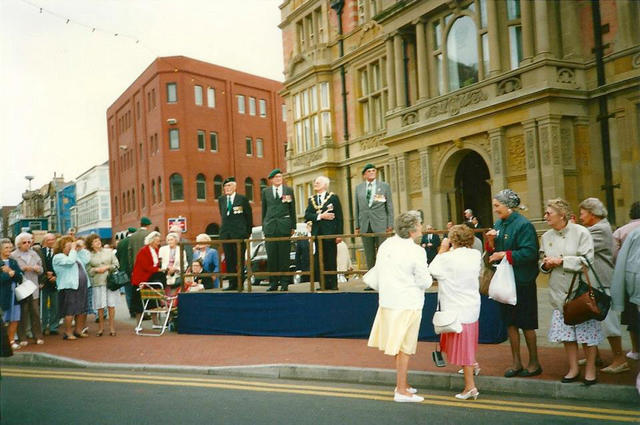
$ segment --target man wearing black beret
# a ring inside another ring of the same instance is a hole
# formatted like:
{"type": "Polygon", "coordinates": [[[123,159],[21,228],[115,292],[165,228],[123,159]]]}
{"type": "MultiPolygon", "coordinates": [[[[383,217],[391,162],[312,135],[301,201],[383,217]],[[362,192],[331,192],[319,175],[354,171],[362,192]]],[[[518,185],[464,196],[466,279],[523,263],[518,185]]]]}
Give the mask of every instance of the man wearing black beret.
{"type": "MultiPolygon", "coordinates": [[[[236,193],[236,182],[234,177],[228,177],[223,182],[223,186],[224,194],[218,198],[221,219],[222,223],[220,231],[220,240],[239,239],[245,239],[250,236],[252,228],[252,211],[251,206],[247,198],[240,194],[236,193]]],[[[237,243],[225,243],[223,246],[227,270],[228,273],[237,273],[238,267],[237,243]]],[[[246,243],[242,241],[240,253],[240,273],[237,278],[233,276],[229,277],[229,286],[224,290],[238,290],[238,283],[244,282],[244,271],[246,243]]]]}
{"type": "MultiPolygon", "coordinates": [[[[295,202],[293,189],[283,184],[283,177],[280,169],[276,168],[268,175],[271,185],[262,190],[262,228],[266,238],[291,236],[295,232],[296,222],[295,202]]],[[[290,240],[266,242],[267,266],[269,272],[288,272],[290,265],[290,240]]],[[[276,291],[279,284],[282,291],[287,291],[292,279],[292,276],[269,276],[270,286],[268,291],[276,291]]]]}

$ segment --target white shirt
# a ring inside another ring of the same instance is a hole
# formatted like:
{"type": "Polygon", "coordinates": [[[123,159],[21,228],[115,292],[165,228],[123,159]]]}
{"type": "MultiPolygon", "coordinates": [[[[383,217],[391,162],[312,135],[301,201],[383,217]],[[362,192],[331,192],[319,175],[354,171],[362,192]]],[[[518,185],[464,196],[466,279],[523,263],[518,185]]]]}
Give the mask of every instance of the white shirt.
{"type": "MultiPolygon", "coordinates": [[[[232,206],[235,198],[236,192],[235,192],[230,195],[227,195],[226,198],[227,198],[225,202],[226,202],[225,207],[225,209],[227,209],[227,205],[230,199],[232,206]]],[[[230,213],[228,210],[227,211],[226,215],[228,216],[230,213]]]]}
{"type": "Polygon", "coordinates": [[[370,206],[373,204],[373,200],[376,190],[376,182],[375,178],[372,182],[366,181],[365,193],[365,197],[366,199],[366,194],[369,190],[370,187],[370,194],[371,192],[370,198],[368,201],[368,206],[370,206]]]}
{"type": "MultiPolygon", "coordinates": [[[[316,202],[318,206],[322,205],[322,204],[327,196],[327,192],[325,191],[321,192],[319,192],[315,195],[314,196],[316,202]],[[318,196],[320,196],[320,200],[318,203],[318,196]]],[[[320,217],[321,213],[318,213],[317,216],[317,221],[320,221],[321,219],[320,217]]]]}
{"type": "Polygon", "coordinates": [[[438,299],[442,311],[455,311],[461,323],[475,323],[479,318],[481,300],[479,292],[479,276],[481,268],[481,253],[473,248],[460,247],[437,255],[430,264],[428,269],[432,276],[438,280],[438,299]]]}
{"type": "Polygon", "coordinates": [[[410,310],[422,310],[424,303],[424,291],[432,285],[432,279],[427,268],[427,262],[425,250],[410,238],[404,239],[395,235],[384,241],[378,250],[375,267],[379,284],[379,305],[384,308],[410,310]]]}
{"type": "Polygon", "coordinates": [[[273,186],[273,193],[275,198],[278,198],[282,196],[282,185],[278,186],[273,186]]]}

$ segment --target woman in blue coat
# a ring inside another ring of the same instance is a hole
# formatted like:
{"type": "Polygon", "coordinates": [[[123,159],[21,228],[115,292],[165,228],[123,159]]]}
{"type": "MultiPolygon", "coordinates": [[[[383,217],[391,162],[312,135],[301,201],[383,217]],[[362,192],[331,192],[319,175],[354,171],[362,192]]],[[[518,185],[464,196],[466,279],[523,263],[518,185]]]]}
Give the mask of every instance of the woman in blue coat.
{"type": "Polygon", "coordinates": [[[2,239],[0,242],[0,257],[2,264],[0,271],[0,307],[3,313],[3,322],[8,322],[8,334],[11,345],[14,350],[21,348],[20,345],[14,342],[21,313],[20,306],[15,297],[15,287],[22,282],[22,272],[17,263],[14,259],[9,257],[13,249],[13,245],[9,239],[2,239]]]}

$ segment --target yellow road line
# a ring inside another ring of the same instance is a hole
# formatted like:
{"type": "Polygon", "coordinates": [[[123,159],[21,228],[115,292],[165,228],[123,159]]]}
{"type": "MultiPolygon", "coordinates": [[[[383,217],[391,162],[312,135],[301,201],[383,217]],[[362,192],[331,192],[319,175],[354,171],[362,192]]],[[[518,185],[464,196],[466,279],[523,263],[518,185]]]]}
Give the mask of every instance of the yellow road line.
{"type": "MultiPolygon", "coordinates": [[[[67,376],[83,376],[117,378],[133,378],[139,380],[167,380],[185,382],[213,383],[271,388],[282,388],[302,390],[316,390],[325,392],[346,393],[355,393],[386,396],[390,395],[388,390],[371,390],[340,387],[270,383],[266,382],[213,378],[184,377],[160,375],[140,375],[105,373],[73,371],[62,371],[14,368],[1,368],[0,372],[28,373],[39,374],[44,372],[50,375],[67,376]]],[[[560,404],[535,403],[504,400],[491,400],[483,399],[482,403],[503,406],[507,405],[516,407],[549,409],[585,412],[640,416],[640,411],[617,409],[612,409],[584,406],[560,404]]],[[[422,394],[426,399],[451,401],[451,396],[445,396],[422,394]]]]}
{"type": "MultiPolygon", "coordinates": [[[[298,386],[270,387],[247,386],[248,382],[242,381],[232,381],[239,384],[234,384],[218,382],[212,383],[204,379],[197,379],[198,382],[182,381],[169,376],[170,381],[159,378],[153,379],[142,379],[128,375],[119,375],[125,377],[116,377],[112,375],[83,373],[65,374],[61,372],[50,373],[46,372],[28,371],[2,369],[3,375],[7,376],[29,378],[38,378],[100,382],[109,382],[177,386],[215,388],[228,389],[244,391],[268,392],[324,396],[385,401],[391,401],[392,397],[372,394],[367,394],[348,392],[322,391],[318,390],[302,389],[298,386]]],[[[527,413],[551,416],[576,417],[590,419],[631,422],[638,422],[636,417],[576,412],[553,411],[553,405],[544,405],[545,410],[538,410],[533,408],[498,406],[484,402],[469,402],[453,401],[449,397],[447,401],[425,400],[422,404],[468,408],[496,411],[527,413]]],[[[634,415],[638,412],[630,412],[634,415]]]]}

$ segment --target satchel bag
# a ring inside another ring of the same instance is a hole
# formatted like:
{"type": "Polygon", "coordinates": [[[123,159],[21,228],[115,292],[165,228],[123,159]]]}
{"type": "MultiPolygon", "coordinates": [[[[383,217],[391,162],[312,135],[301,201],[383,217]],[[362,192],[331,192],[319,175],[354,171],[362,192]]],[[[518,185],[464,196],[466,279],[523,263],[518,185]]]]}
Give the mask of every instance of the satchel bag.
{"type": "Polygon", "coordinates": [[[489,297],[501,303],[505,304],[516,305],[517,301],[517,297],[515,279],[512,265],[508,261],[506,255],[497,266],[495,274],[491,280],[488,292],[489,297]]]}
{"type": "MultiPolygon", "coordinates": [[[[583,263],[582,272],[574,274],[563,308],[564,323],[573,326],[594,319],[601,321],[605,318],[610,307],[611,298],[603,290],[602,285],[600,290],[592,287],[587,268],[583,263]],[[574,294],[573,289],[576,279],[580,280],[578,286],[574,294]],[[586,278],[586,284],[582,278],[583,274],[586,278]],[[573,299],[569,299],[572,295],[573,299]]],[[[599,285],[601,284],[598,278],[599,285]]],[[[587,263],[590,264],[587,259],[587,263]]]]}
{"type": "Polygon", "coordinates": [[[24,279],[22,283],[15,287],[15,297],[18,302],[22,301],[34,293],[37,288],[36,284],[30,280],[24,279]]]}
{"type": "Polygon", "coordinates": [[[130,282],[129,275],[128,277],[127,273],[118,269],[116,269],[109,273],[107,277],[107,289],[112,291],[116,291],[130,282]]]}
{"type": "Polygon", "coordinates": [[[438,301],[436,313],[435,311],[432,321],[434,328],[435,334],[450,333],[462,333],[462,325],[458,319],[456,313],[452,311],[441,311],[439,301],[438,301]]]}

